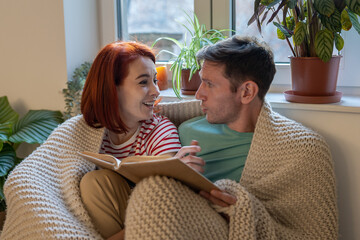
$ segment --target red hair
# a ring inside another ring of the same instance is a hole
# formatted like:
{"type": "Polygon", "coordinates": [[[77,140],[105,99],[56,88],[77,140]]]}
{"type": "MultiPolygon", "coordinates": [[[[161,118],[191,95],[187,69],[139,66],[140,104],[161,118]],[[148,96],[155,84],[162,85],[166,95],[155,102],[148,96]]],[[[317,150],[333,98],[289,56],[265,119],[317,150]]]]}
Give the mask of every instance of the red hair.
{"type": "Polygon", "coordinates": [[[150,48],[144,44],[132,42],[124,42],[118,41],[106,45],[98,54],[94,60],[87,77],[82,94],[81,105],[81,111],[85,120],[89,126],[96,128],[106,127],[108,129],[116,133],[122,133],[127,132],[127,128],[120,116],[118,96],[116,87],[120,85],[127,76],[129,72],[129,64],[140,57],[149,57],[155,64],[155,58],[154,54],[150,48]]]}

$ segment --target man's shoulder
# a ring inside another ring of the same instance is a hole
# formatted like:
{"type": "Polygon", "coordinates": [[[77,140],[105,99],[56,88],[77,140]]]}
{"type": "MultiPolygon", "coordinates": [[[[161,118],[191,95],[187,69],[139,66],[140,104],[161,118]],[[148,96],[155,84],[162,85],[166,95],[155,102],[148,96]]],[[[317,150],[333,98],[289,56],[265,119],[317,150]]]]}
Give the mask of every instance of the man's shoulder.
{"type": "Polygon", "coordinates": [[[179,131],[186,129],[188,129],[197,128],[197,127],[206,125],[206,126],[210,125],[206,119],[206,117],[204,116],[199,116],[190,119],[182,123],[179,127],[179,131]]]}
{"type": "MultiPolygon", "coordinates": [[[[271,118],[269,119],[268,123],[264,125],[265,127],[261,132],[268,136],[276,136],[283,141],[287,138],[287,142],[292,142],[293,144],[308,145],[308,144],[316,146],[328,146],[323,136],[315,130],[301,123],[275,112],[272,112],[271,118]]],[[[258,125],[263,125],[262,123],[258,125]]]]}

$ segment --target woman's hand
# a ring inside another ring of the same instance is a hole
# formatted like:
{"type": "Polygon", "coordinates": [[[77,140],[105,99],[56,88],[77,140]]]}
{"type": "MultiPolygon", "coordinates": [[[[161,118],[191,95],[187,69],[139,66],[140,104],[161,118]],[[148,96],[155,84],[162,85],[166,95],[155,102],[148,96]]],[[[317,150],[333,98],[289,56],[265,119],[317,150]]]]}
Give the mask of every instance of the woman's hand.
{"type": "Polygon", "coordinates": [[[200,146],[198,146],[198,142],[195,140],[193,140],[190,146],[185,146],[181,148],[175,156],[176,157],[178,158],[186,164],[194,169],[199,172],[203,173],[204,171],[203,166],[205,165],[205,161],[201,158],[196,156],[196,153],[200,152],[201,150],[200,146]]]}
{"type": "Polygon", "coordinates": [[[200,191],[200,195],[214,204],[215,204],[222,207],[228,207],[231,205],[235,204],[237,200],[236,197],[226,192],[217,190],[211,190],[210,193],[204,191],[200,191]]]}

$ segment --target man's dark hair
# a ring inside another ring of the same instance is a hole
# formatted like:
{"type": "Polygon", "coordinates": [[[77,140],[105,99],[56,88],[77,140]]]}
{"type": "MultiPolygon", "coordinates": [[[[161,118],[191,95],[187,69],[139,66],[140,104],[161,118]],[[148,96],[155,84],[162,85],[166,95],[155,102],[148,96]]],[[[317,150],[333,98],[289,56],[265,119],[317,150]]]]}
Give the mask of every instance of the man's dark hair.
{"type": "Polygon", "coordinates": [[[228,78],[232,86],[232,91],[236,92],[238,86],[247,79],[253,81],[258,85],[259,89],[258,95],[261,100],[263,100],[267,92],[274,77],[276,71],[272,52],[268,45],[264,43],[260,43],[256,38],[246,37],[235,36],[219,42],[213,45],[206,46],[198,52],[196,56],[198,61],[205,60],[220,64],[220,65],[225,64],[225,77],[228,78]]]}

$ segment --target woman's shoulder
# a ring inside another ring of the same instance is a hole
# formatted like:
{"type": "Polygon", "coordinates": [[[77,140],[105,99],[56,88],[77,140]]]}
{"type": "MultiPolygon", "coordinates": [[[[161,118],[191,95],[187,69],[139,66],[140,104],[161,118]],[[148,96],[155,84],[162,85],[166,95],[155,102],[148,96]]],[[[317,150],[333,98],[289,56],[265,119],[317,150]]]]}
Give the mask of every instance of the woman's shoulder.
{"type": "Polygon", "coordinates": [[[88,125],[82,115],[78,115],[67,120],[56,128],[51,134],[48,139],[48,141],[56,141],[61,140],[66,142],[69,141],[75,140],[75,139],[83,141],[85,139],[92,139],[92,141],[102,139],[103,134],[104,132],[104,128],[94,128],[88,125]]]}
{"type": "Polygon", "coordinates": [[[157,126],[157,125],[161,125],[166,124],[171,125],[175,126],[174,125],[167,117],[162,115],[158,115],[154,114],[152,118],[143,122],[143,124],[157,126]]]}

